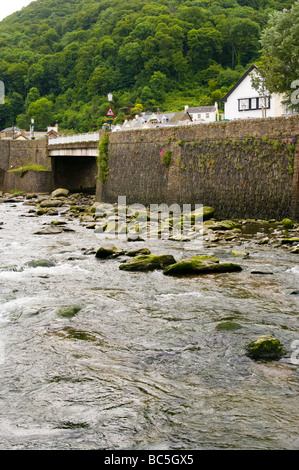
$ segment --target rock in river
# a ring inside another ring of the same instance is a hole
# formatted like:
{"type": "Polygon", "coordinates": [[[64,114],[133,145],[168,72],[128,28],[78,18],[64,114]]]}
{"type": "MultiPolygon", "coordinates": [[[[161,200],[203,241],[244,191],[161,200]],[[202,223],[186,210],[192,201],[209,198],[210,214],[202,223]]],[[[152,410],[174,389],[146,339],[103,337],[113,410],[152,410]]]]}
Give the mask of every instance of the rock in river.
{"type": "Polygon", "coordinates": [[[278,338],[274,338],[270,335],[263,335],[250,343],[247,347],[247,355],[251,358],[257,360],[261,359],[262,360],[277,360],[281,358],[286,352],[282,347],[278,338]]]}
{"type": "Polygon", "coordinates": [[[44,228],[39,230],[36,232],[33,233],[36,235],[43,235],[58,234],[62,233],[63,230],[57,227],[49,226],[48,226],[44,228]]]}
{"type": "Polygon", "coordinates": [[[63,188],[59,188],[57,189],[51,193],[51,198],[56,199],[54,198],[61,197],[67,197],[69,194],[69,190],[63,188]]]}
{"type": "Polygon", "coordinates": [[[145,248],[139,248],[141,249],[137,249],[127,252],[126,255],[131,257],[135,257],[139,255],[150,255],[151,253],[149,249],[145,248]]]}
{"type": "Polygon", "coordinates": [[[127,262],[120,265],[118,269],[129,271],[151,271],[157,269],[163,269],[167,266],[175,263],[176,261],[172,255],[140,255],[135,257],[131,260],[127,262]]]}
{"type": "Polygon", "coordinates": [[[199,255],[184,259],[165,268],[164,274],[169,275],[177,275],[200,274],[220,273],[233,272],[237,272],[243,270],[239,265],[231,263],[219,263],[219,259],[212,256],[203,256],[199,255]]]}
{"type": "Polygon", "coordinates": [[[121,255],[124,254],[124,251],[119,249],[116,247],[112,245],[103,245],[105,246],[101,246],[97,251],[95,257],[101,259],[105,259],[109,257],[116,257],[121,255]]]}

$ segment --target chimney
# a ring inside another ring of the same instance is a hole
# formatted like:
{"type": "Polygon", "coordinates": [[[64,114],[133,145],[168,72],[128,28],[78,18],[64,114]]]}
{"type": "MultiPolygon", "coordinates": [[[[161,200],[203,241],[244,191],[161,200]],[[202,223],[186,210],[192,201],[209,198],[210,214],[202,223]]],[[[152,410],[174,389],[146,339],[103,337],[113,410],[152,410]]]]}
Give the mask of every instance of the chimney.
{"type": "Polygon", "coordinates": [[[185,105],[185,110],[186,112],[189,108],[189,105],[185,105]]]}

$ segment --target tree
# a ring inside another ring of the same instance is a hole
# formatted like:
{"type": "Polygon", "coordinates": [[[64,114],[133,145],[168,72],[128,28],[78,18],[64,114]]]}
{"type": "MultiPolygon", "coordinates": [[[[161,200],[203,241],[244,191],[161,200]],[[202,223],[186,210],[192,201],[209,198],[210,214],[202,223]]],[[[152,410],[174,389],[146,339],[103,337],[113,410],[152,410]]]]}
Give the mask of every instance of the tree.
{"type": "Polygon", "coordinates": [[[53,105],[52,101],[51,101],[46,98],[40,98],[40,99],[30,104],[27,113],[31,120],[33,118],[35,122],[35,129],[38,131],[42,131],[46,130],[47,126],[51,124],[53,116],[53,105]]]}
{"type": "Polygon", "coordinates": [[[25,108],[28,109],[29,105],[34,102],[40,99],[40,95],[39,91],[36,87],[32,87],[28,93],[25,102],[25,108]]]}
{"type": "Polygon", "coordinates": [[[262,117],[266,119],[267,101],[267,100],[270,94],[269,85],[270,85],[267,79],[267,72],[265,68],[264,68],[262,64],[261,63],[259,68],[252,71],[250,75],[251,77],[251,81],[253,88],[257,91],[259,95],[262,99],[262,117]]]}
{"type": "Polygon", "coordinates": [[[238,64],[245,65],[255,57],[258,54],[259,50],[258,38],[260,37],[260,26],[254,21],[248,18],[228,18],[226,22],[221,25],[224,40],[231,52],[231,67],[234,68],[238,64]]]}
{"type": "Polygon", "coordinates": [[[106,67],[98,66],[100,67],[96,67],[87,83],[87,88],[90,94],[90,96],[102,94],[106,93],[108,90],[107,85],[108,87],[109,81],[109,73],[106,67]]]}
{"type": "Polygon", "coordinates": [[[271,90],[286,94],[288,105],[295,107],[298,105],[298,87],[299,71],[299,2],[297,1],[291,9],[273,13],[269,20],[268,27],[263,30],[261,39],[262,49],[264,54],[263,61],[263,65],[267,73],[267,79],[271,90]]]}

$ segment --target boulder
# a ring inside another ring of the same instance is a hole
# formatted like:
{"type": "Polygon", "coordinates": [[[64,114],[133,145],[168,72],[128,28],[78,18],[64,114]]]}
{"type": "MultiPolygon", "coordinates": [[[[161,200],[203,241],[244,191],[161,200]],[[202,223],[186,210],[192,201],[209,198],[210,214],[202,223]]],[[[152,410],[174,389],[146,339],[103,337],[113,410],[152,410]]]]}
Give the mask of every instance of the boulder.
{"type": "Polygon", "coordinates": [[[241,266],[231,263],[219,263],[219,259],[212,256],[203,256],[199,255],[184,259],[176,263],[169,266],[164,269],[164,275],[177,275],[200,274],[222,273],[231,272],[237,272],[242,270],[241,266]]]}
{"type": "Polygon", "coordinates": [[[285,238],[281,240],[281,243],[284,244],[288,244],[299,243],[299,238],[297,237],[293,237],[291,238],[285,238]]]}
{"type": "Polygon", "coordinates": [[[51,226],[49,226],[37,231],[38,232],[34,232],[35,235],[45,235],[58,234],[62,233],[63,230],[57,227],[51,226]]]}
{"type": "Polygon", "coordinates": [[[40,207],[44,208],[59,207],[63,205],[63,202],[61,200],[57,199],[47,199],[45,200],[44,200],[40,203],[40,207]]]}
{"type": "Polygon", "coordinates": [[[210,227],[211,229],[216,231],[219,230],[223,231],[228,230],[232,230],[236,228],[240,228],[241,226],[242,225],[238,223],[230,220],[223,220],[225,221],[221,221],[217,222],[210,227]]]}
{"type": "Polygon", "coordinates": [[[286,352],[282,347],[278,338],[274,338],[270,335],[263,335],[250,343],[246,348],[247,354],[250,358],[257,360],[279,360],[286,352]]]}
{"type": "Polygon", "coordinates": [[[131,260],[124,263],[119,266],[119,269],[127,271],[150,271],[158,269],[163,269],[168,266],[177,262],[172,255],[140,255],[135,257],[131,260]]]}
{"type": "Polygon", "coordinates": [[[127,252],[126,255],[131,257],[135,257],[141,255],[150,255],[151,253],[149,249],[147,248],[139,248],[141,249],[137,249],[127,252]]]}
{"type": "Polygon", "coordinates": [[[203,206],[202,208],[199,208],[183,216],[187,219],[185,220],[190,220],[193,222],[199,218],[201,218],[202,216],[203,222],[212,218],[215,212],[215,209],[211,207],[207,206],[203,206]]]}
{"type": "Polygon", "coordinates": [[[284,218],[280,223],[287,229],[291,229],[295,226],[294,225],[293,221],[287,218],[284,218]]]}
{"type": "Polygon", "coordinates": [[[124,251],[119,249],[116,247],[112,245],[103,245],[105,246],[101,246],[97,251],[95,257],[101,259],[105,259],[111,257],[116,257],[121,255],[124,254],[124,251]]]}
{"type": "Polygon", "coordinates": [[[51,198],[56,199],[54,198],[61,197],[67,197],[69,194],[69,190],[63,188],[59,188],[57,189],[51,193],[51,198]]]}

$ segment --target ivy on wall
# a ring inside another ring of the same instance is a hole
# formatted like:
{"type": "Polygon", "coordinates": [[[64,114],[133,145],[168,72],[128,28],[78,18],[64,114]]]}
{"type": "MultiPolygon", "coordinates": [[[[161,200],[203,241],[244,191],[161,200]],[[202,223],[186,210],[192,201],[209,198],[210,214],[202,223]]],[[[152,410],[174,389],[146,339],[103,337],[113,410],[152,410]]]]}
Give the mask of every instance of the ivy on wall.
{"type": "Polygon", "coordinates": [[[109,135],[107,131],[102,138],[100,140],[98,148],[98,155],[97,160],[98,170],[98,174],[97,176],[98,180],[104,184],[107,179],[109,172],[109,164],[108,166],[109,158],[108,152],[109,142],[109,135]]]}

